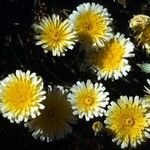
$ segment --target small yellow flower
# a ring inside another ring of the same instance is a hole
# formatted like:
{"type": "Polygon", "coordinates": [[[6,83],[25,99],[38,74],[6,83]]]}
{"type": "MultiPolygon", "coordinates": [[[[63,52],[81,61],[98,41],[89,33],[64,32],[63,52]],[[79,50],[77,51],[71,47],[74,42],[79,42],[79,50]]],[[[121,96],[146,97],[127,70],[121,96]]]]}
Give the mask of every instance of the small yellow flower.
{"type": "Polygon", "coordinates": [[[101,122],[99,121],[97,121],[93,123],[92,128],[94,132],[95,136],[96,135],[102,130],[103,126],[101,122]]]}
{"type": "Polygon", "coordinates": [[[69,124],[76,123],[76,120],[72,113],[71,105],[70,104],[67,100],[67,91],[61,86],[55,86],[54,85],[53,90],[51,86],[49,86],[47,94],[47,98],[43,103],[45,107],[45,109],[41,111],[41,115],[37,117],[24,125],[29,128],[32,132],[33,130],[33,134],[32,134],[35,139],[40,138],[43,142],[45,139],[48,143],[49,142],[55,139],[57,140],[63,138],[64,138],[65,135],[72,132],[72,128],[69,124]]]}
{"type": "Polygon", "coordinates": [[[98,4],[92,3],[83,3],[77,7],[77,10],[73,11],[73,12],[69,17],[76,31],[81,42],[88,48],[88,46],[98,46],[102,47],[104,46],[104,42],[109,41],[109,40],[112,36],[112,29],[110,26],[112,19],[110,18],[110,14],[108,14],[107,9],[102,6],[98,4]]]}
{"type": "Polygon", "coordinates": [[[128,61],[126,58],[135,56],[130,52],[133,52],[134,48],[133,42],[132,44],[129,39],[125,39],[123,34],[117,33],[110,41],[106,43],[105,47],[102,48],[98,50],[92,50],[87,53],[87,64],[91,66],[97,73],[98,79],[99,81],[102,77],[103,78],[106,80],[110,77],[113,81],[114,79],[116,80],[123,76],[126,76],[130,70],[131,68],[129,64],[128,65],[128,61]]]}
{"type": "Polygon", "coordinates": [[[111,141],[116,142],[117,142],[117,145],[121,145],[121,148],[129,147],[134,147],[134,148],[139,144],[145,140],[145,138],[150,138],[150,132],[149,134],[150,128],[149,130],[150,124],[150,114],[148,111],[149,105],[147,105],[137,96],[134,97],[136,98],[130,97],[129,98],[126,96],[121,96],[120,99],[117,100],[117,102],[111,102],[111,104],[112,105],[108,106],[108,110],[106,114],[106,118],[105,122],[107,126],[107,128],[111,129],[114,132],[115,138],[111,141]]]}
{"type": "Polygon", "coordinates": [[[40,102],[44,100],[46,98],[45,95],[45,93],[47,92],[43,91],[43,85],[42,78],[38,76],[36,76],[36,73],[30,73],[29,69],[27,72],[22,72],[21,70],[17,70],[15,74],[9,74],[8,77],[7,77],[0,82],[0,109],[4,117],[7,117],[11,122],[15,122],[14,121],[18,123],[21,121],[27,121],[31,115],[32,119],[33,118],[40,114],[39,109],[44,109],[44,107],[40,102]]]}
{"type": "Polygon", "coordinates": [[[70,102],[72,106],[74,116],[75,115],[79,115],[79,118],[82,118],[84,115],[87,122],[88,121],[95,116],[95,117],[102,116],[105,111],[105,108],[108,103],[109,99],[108,95],[110,94],[107,92],[103,92],[105,91],[105,87],[101,84],[103,83],[99,83],[91,84],[93,83],[89,80],[88,79],[86,83],[77,81],[77,85],[73,85],[70,90],[71,91],[68,95],[68,99],[70,102]]]}
{"type": "Polygon", "coordinates": [[[74,46],[76,41],[77,41],[76,36],[76,32],[74,31],[73,30],[72,26],[69,20],[70,19],[67,19],[63,21],[62,20],[58,15],[53,14],[52,17],[47,17],[49,18],[44,17],[39,24],[35,24],[34,27],[35,30],[38,35],[36,37],[37,40],[36,45],[42,45],[43,48],[46,53],[49,51],[51,51],[53,55],[54,56],[58,56],[62,55],[63,56],[65,55],[65,51],[69,50],[68,49],[72,50],[74,46]]]}

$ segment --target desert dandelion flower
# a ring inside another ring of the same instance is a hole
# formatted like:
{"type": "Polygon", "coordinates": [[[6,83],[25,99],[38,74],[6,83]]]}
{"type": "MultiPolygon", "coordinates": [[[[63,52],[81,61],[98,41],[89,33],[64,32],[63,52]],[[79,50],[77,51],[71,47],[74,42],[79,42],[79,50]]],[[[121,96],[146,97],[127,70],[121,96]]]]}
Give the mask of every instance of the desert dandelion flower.
{"type": "Polygon", "coordinates": [[[34,24],[34,28],[36,32],[38,35],[35,36],[38,41],[37,40],[36,45],[42,45],[43,48],[46,53],[49,51],[51,51],[54,57],[55,56],[64,56],[66,51],[69,49],[72,50],[75,44],[76,38],[76,32],[74,31],[73,30],[72,26],[69,20],[70,19],[67,19],[63,21],[62,20],[58,15],[53,14],[52,17],[44,17],[39,24],[34,24]]]}
{"type": "Polygon", "coordinates": [[[33,130],[33,134],[32,134],[35,139],[39,138],[43,141],[45,140],[48,142],[57,139],[57,140],[65,137],[65,135],[72,132],[72,127],[69,125],[76,123],[76,120],[73,114],[72,113],[71,105],[70,104],[67,100],[67,91],[61,86],[54,86],[53,89],[50,85],[47,92],[47,98],[44,102],[45,109],[41,111],[41,115],[32,120],[25,124],[26,127],[30,127],[29,128],[32,132],[33,130]]]}
{"type": "Polygon", "coordinates": [[[98,4],[92,3],[83,3],[77,7],[77,10],[73,11],[69,18],[74,26],[74,27],[81,42],[82,43],[88,47],[89,46],[97,46],[102,47],[104,46],[104,42],[109,41],[109,40],[112,36],[112,30],[111,26],[112,18],[110,18],[110,14],[108,14],[107,9],[102,6],[98,4]]]}
{"type": "Polygon", "coordinates": [[[87,53],[87,62],[91,67],[92,68],[97,72],[98,79],[99,81],[102,77],[103,78],[106,80],[109,78],[113,80],[115,79],[116,80],[121,77],[127,75],[131,68],[129,64],[128,65],[128,61],[126,58],[132,57],[135,55],[131,53],[134,51],[134,47],[133,43],[130,42],[129,38],[125,39],[123,34],[117,33],[110,41],[106,43],[105,47],[104,47],[99,50],[91,50],[91,51],[87,53]]]}
{"type": "Polygon", "coordinates": [[[7,117],[11,122],[15,122],[14,121],[18,123],[21,121],[27,121],[29,118],[30,117],[34,118],[40,114],[39,109],[44,109],[44,107],[41,103],[46,97],[45,98],[45,93],[46,93],[43,89],[43,83],[42,78],[36,75],[36,73],[30,73],[29,69],[27,72],[23,72],[20,70],[16,70],[16,73],[9,74],[7,77],[0,82],[0,109],[4,117],[7,117]]]}
{"type": "Polygon", "coordinates": [[[150,138],[150,133],[149,135],[150,127],[150,113],[148,113],[147,109],[149,106],[144,103],[138,96],[135,96],[135,98],[131,97],[128,98],[127,96],[121,96],[120,99],[117,100],[117,104],[116,102],[111,102],[110,106],[108,106],[108,110],[106,114],[106,118],[105,122],[108,128],[112,130],[113,131],[115,136],[113,140],[111,141],[116,142],[117,142],[117,145],[121,145],[121,148],[130,147],[135,147],[142,142],[147,138],[150,138]]]}
{"type": "Polygon", "coordinates": [[[109,101],[109,96],[108,98],[109,93],[107,92],[105,92],[105,87],[101,84],[103,83],[96,83],[94,84],[89,80],[88,79],[86,83],[78,81],[77,84],[73,85],[70,90],[71,91],[68,95],[68,99],[71,103],[73,111],[74,109],[73,113],[74,115],[78,115],[81,119],[84,115],[87,122],[88,121],[95,116],[95,117],[102,116],[105,111],[105,108],[109,101]]]}

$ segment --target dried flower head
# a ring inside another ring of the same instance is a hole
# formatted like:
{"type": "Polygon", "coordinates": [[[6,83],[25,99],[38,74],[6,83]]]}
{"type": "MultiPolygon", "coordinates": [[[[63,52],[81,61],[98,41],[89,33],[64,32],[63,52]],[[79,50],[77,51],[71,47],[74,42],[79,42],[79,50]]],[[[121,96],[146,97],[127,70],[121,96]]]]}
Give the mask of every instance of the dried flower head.
{"type": "Polygon", "coordinates": [[[150,17],[142,14],[138,14],[140,15],[135,15],[131,20],[130,19],[129,26],[134,32],[138,32],[141,33],[142,31],[146,26],[150,20],[150,17]]]}

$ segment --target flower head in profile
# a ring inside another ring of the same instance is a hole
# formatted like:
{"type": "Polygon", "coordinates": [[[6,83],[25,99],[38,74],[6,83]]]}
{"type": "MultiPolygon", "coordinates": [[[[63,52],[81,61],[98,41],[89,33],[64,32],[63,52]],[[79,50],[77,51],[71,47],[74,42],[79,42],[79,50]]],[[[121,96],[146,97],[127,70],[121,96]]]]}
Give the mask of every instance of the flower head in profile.
{"type": "Polygon", "coordinates": [[[145,101],[149,104],[150,104],[150,79],[147,79],[147,84],[148,82],[149,87],[145,86],[144,85],[144,90],[146,93],[146,94],[143,99],[145,100],[143,101],[145,101]]]}
{"type": "Polygon", "coordinates": [[[64,56],[66,51],[69,49],[72,50],[75,44],[76,38],[76,32],[74,31],[73,30],[72,26],[69,20],[67,19],[63,21],[62,20],[58,15],[53,14],[52,17],[44,17],[39,24],[35,24],[34,26],[35,32],[39,35],[36,35],[36,39],[38,40],[36,43],[36,45],[42,45],[43,48],[46,53],[49,51],[51,51],[54,57],[55,56],[64,56]]]}
{"type": "Polygon", "coordinates": [[[80,4],[77,8],[77,10],[73,11],[73,12],[69,17],[69,18],[74,26],[80,41],[87,47],[90,46],[97,46],[102,47],[104,46],[104,42],[109,41],[109,40],[112,36],[112,29],[110,25],[112,21],[111,17],[110,19],[110,14],[108,14],[107,9],[102,6],[98,4],[92,3],[82,3],[84,4],[80,4]]]}
{"type": "Polygon", "coordinates": [[[121,145],[121,148],[130,147],[134,148],[138,145],[136,144],[141,144],[146,138],[150,138],[150,132],[149,134],[150,128],[149,130],[150,124],[150,114],[148,111],[148,109],[149,105],[148,105],[141,100],[138,96],[135,96],[135,98],[131,97],[128,98],[127,96],[121,96],[120,99],[117,100],[117,102],[111,102],[110,106],[108,106],[108,110],[106,114],[106,118],[105,122],[107,126],[107,128],[111,129],[115,136],[112,141],[115,142],[117,142],[117,145],[121,145]]]}
{"type": "Polygon", "coordinates": [[[44,109],[44,106],[40,103],[46,98],[45,95],[46,92],[43,89],[43,83],[42,78],[36,75],[36,73],[30,73],[29,69],[27,72],[23,72],[20,70],[16,70],[16,73],[9,74],[7,77],[0,82],[0,111],[2,112],[3,116],[8,118],[11,122],[15,122],[18,123],[21,121],[27,121],[30,117],[34,118],[40,114],[39,109],[44,109]]]}
{"type": "Polygon", "coordinates": [[[45,109],[41,111],[41,115],[32,120],[25,124],[26,127],[30,127],[29,128],[32,132],[33,130],[33,134],[32,134],[35,139],[39,138],[43,141],[45,140],[48,142],[52,141],[52,140],[64,138],[65,135],[72,132],[72,128],[69,124],[76,123],[76,120],[73,114],[72,113],[71,105],[70,104],[67,100],[67,91],[61,86],[54,86],[53,89],[50,85],[47,92],[47,98],[43,103],[43,104],[45,107],[45,109]]]}
{"type": "Polygon", "coordinates": [[[102,116],[105,111],[105,108],[108,103],[109,99],[108,95],[110,94],[107,92],[105,92],[105,87],[101,84],[103,83],[96,83],[94,84],[89,80],[88,79],[86,83],[78,81],[77,84],[73,85],[70,90],[71,91],[68,95],[68,99],[71,103],[73,111],[74,109],[73,113],[74,115],[78,115],[81,119],[84,115],[87,122],[88,121],[95,116],[95,117],[102,116]]]}
{"type": "Polygon", "coordinates": [[[87,53],[87,64],[91,66],[97,73],[98,79],[99,80],[103,77],[106,81],[109,77],[110,78],[113,80],[115,79],[116,80],[123,76],[126,76],[130,70],[131,68],[128,62],[127,58],[135,56],[132,53],[134,49],[134,47],[133,43],[130,42],[129,38],[127,39],[125,39],[123,34],[117,33],[110,41],[106,43],[105,47],[104,47],[99,50],[91,50],[91,51],[87,53]]]}

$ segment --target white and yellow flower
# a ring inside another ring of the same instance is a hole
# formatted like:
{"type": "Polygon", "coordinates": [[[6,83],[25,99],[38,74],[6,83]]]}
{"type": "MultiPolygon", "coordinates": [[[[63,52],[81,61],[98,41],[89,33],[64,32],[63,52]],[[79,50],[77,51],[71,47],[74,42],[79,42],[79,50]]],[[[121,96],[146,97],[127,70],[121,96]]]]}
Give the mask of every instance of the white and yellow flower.
{"type": "Polygon", "coordinates": [[[134,46],[132,42],[131,43],[129,38],[125,39],[124,35],[119,33],[117,33],[110,41],[106,43],[105,47],[102,48],[98,50],[91,50],[91,51],[87,53],[87,63],[93,68],[95,72],[97,72],[98,79],[99,81],[102,77],[103,78],[106,80],[110,77],[113,81],[114,79],[116,80],[123,76],[127,76],[128,73],[131,69],[131,67],[128,62],[127,58],[132,57],[135,55],[132,53],[134,49],[134,46]]]}
{"type": "Polygon", "coordinates": [[[22,121],[26,121],[25,122],[31,117],[34,118],[40,114],[39,109],[44,109],[44,105],[41,104],[42,101],[46,99],[45,94],[46,93],[43,89],[43,83],[42,78],[36,75],[36,73],[32,73],[28,70],[27,72],[23,72],[20,70],[16,70],[16,73],[9,74],[7,77],[0,82],[0,110],[3,116],[8,118],[11,121],[9,122],[14,122],[18,123],[22,121]]]}
{"type": "Polygon", "coordinates": [[[109,102],[109,96],[108,98],[109,93],[107,92],[105,92],[105,87],[101,84],[103,83],[96,83],[94,84],[89,80],[88,79],[86,83],[78,81],[77,84],[73,85],[70,90],[71,91],[68,95],[68,99],[70,102],[72,106],[73,112],[74,115],[78,115],[80,117],[78,118],[83,118],[84,115],[86,120],[87,121],[88,121],[95,116],[95,117],[102,116],[105,111],[105,108],[106,106],[109,102]]]}
{"type": "Polygon", "coordinates": [[[49,142],[56,139],[57,140],[65,137],[67,134],[72,132],[72,128],[70,124],[72,124],[76,123],[76,120],[73,114],[72,113],[71,105],[70,104],[67,100],[67,91],[61,86],[54,86],[53,89],[50,85],[48,88],[47,94],[47,98],[43,103],[43,104],[45,107],[45,109],[41,111],[41,115],[32,120],[25,124],[26,127],[29,127],[30,131],[34,131],[32,135],[35,139],[40,138],[40,140],[49,142]]]}
{"type": "Polygon", "coordinates": [[[138,145],[136,144],[141,144],[146,138],[150,138],[150,114],[148,110],[149,107],[150,106],[145,103],[137,96],[134,97],[136,98],[130,97],[129,98],[126,96],[121,96],[120,99],[117,100],[117,102],[111,102],[110,106],[108,106],[108,110],[106,114],[106,118],[105,122],[108,128],[112,130],[115,136],[112,141],[115,142],[117,142],[117,145],[121,145],[121,148],[130,147],[134,148],[138,145]]]}
{"type": "Polygon", "coordinates": [[[38,40],[36,43],[36,45],[42,45],[42,47],[46,53],[49,51],[51,51],[54,57],[55,56],[64,56],[66,51],[69,49],[72,50],[74,46],[76,41],[77,41],[76,34],[76,33],[73,29],[70,21],[68,20],[70,19],[65,19],[63,22],[59,15],[57,15],[53,14],[52,17],[44,17],[39,24],[34,24],[34,26],[35,32],[39,35],[36,35],[36,39],[38,40]]]}
{"type": "Polygon", "coordinates": [[[77,6],[77,10],[74,10],[70,16],[69,17],[76,31],[80,41],[82,43],[88,48],[88,46],[96,46],[103,47],[105,42],[109,41],[112,36],[112,30],[111,26],[110,26],[112,22],[112,18],[110,18],[110,14],[108,14],[107,9],[102,6],[98,4],[92,3],[84,3],[77,6]]]}

